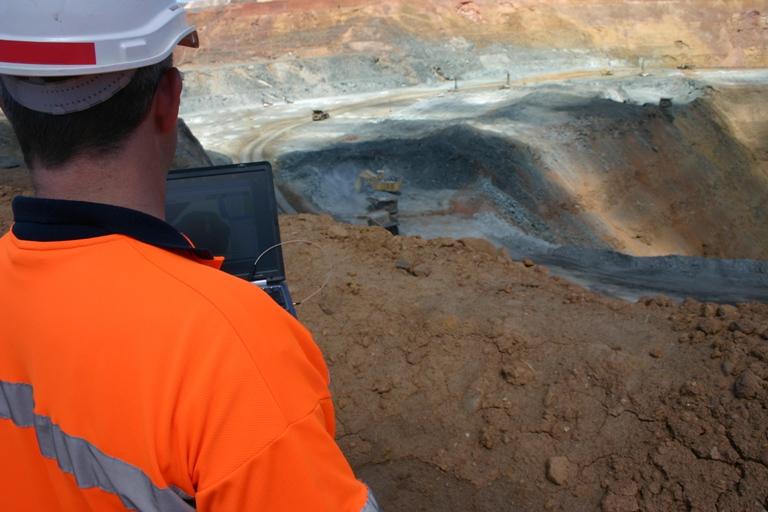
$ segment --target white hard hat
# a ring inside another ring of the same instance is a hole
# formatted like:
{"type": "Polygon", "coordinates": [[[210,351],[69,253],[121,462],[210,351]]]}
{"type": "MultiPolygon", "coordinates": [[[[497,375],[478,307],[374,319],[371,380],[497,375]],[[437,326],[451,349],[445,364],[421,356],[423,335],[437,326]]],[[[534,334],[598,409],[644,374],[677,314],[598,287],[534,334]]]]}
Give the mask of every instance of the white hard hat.
{"type": "Polygon", "coordinates": [[[62,115],[83,111],[108,100],[129,84],[136,69],[159,63],[168,57],[179,44],[192,47],[198,47],[197,31],[187,22],[183,7],[175,0],[0,0],[0,82],[15,101],[32,110],[55,115],[62,115]],[[46,77],[62,78],[56,81],[45,81],[46,77]]]}
{"type": "Polygon", "coordinates": [[[197,32],[187,21],[183,7],[175,0],[0,0],[0,75],[12,75],[28,77],[66,77],[109,73],[130,70],[155,64],[167,58],[178,44],[197,47],[197,32]]]}

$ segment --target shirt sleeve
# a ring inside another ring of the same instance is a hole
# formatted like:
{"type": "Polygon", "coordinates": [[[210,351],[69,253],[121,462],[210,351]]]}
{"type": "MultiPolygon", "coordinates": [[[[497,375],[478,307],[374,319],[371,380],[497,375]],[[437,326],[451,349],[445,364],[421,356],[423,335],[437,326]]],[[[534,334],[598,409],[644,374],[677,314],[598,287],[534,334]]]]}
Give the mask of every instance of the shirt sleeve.
{"type": "Polygon", "coordinates": [[[379,510],[374,498],[363,483],[356,480],[348,463],[327,428],[327,416],[333,412],[330,400],[323,400],[306,416],[289,425],[279,437],[221,481],[197,494],[197,510],[202,512],[241,511],[299,512],[303,511],[322,512],[375,512],[379,510]]]}

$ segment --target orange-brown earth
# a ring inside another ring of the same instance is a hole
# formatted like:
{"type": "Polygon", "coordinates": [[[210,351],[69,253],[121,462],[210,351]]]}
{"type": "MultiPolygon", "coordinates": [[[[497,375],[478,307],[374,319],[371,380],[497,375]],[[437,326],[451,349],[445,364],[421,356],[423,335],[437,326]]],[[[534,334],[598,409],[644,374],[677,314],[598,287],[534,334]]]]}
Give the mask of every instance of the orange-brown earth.
{"type": "Polygon", "coordinates": [[[289,279],[299,300],[320,285],[329,269],[333,269],[331,283],[316,300],[299,307],[300,318],[313,330],[331,365],[341,444],[357,471],[378,493],[385,511],[637,511],[763,511],[768,505],[768,310],[765,305],[719,306],[688,301],[678,306],[661,297],[632,305],[599,297],[547,274],[544,268],[514,262],[482,240],[397,238],[380,229],[342,226],[325,217],[301,216],[282,219],[283,238],[316,240],[324,249],[298,245],[286,246],[289,279]]]}
{"type": "Polygon", "coordinates": [[[635,61],[643,57],[651,66],[762,67],[768,65],[768,7],[762,2],[738,0],[635,0],[631,1],[581,0],[424,0],[417,2],[406,0],[278,0],[234,2],[227,6],[201,9],[192,17],[202,30],[204,49],[186,54],[185,58],[204,65],[238,62],[255,58],[277,58],[288,54],[309,57],[354,52],[378,55],[397,50],[399,36],[434,40],[461,37],[479,45],[502,43],[524,47],[595,50],[635,61]]]}

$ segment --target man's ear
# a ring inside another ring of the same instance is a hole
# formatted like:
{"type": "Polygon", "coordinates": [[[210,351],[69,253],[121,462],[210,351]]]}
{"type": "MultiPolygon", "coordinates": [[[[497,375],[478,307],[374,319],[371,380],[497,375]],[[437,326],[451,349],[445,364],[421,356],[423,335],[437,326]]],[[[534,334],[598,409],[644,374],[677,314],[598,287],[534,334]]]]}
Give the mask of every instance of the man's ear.
{"type": "Polygon", "coordinates": [[[169,133],[176,130],[179,112],[182,88],[182,80],[180,72],[175,68],[171,68],[163,74],[159,82],[154,99],[151,114],[153,117],[155,127],[162,133],[169,133]]]}

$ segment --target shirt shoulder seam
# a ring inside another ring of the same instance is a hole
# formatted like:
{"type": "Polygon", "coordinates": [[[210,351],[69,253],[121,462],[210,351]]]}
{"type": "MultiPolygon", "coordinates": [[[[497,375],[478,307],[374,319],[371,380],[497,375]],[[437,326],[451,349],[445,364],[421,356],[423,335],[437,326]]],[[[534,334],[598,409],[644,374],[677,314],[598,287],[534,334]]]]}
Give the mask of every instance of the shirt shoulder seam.
{"type": "MultiPolygon", "coordinates": [[[[203,292],[153,261],[144,254],[141,249],[131,242],[135,242],[142,243],[128,238],[128,245],[132,247],[139,255],[151,265],[193,292],[200,297],[212,307],[221,316],[238,340],[243,348],[248,354],[259,375],[267,388],[273,401],[277,406],[280,411],[284,423],[289,423],[282,406],[275,396],[270,383],[264,375],[252,352],[244,341],[238,330],[232,321],[220,307],[209,297],[203,292]]],[[[157,248],[160,251],[165,249],[157,248]]]]}

